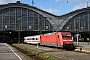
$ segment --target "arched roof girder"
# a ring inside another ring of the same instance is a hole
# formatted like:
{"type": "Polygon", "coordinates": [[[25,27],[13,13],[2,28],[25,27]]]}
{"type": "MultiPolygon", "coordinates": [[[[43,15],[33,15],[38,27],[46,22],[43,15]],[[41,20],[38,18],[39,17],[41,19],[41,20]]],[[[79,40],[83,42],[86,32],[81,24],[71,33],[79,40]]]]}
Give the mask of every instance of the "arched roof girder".
{"type": "Polygon", "coordinates": [[[82,8],[82,11],[80,11],[76,13],[75,13],[68,17],[64,19],[60,25],[59,26],[60,30],[62,30],[62,29],[67,22],[72,18],[77,15],[84,12],[89,11],[87,10],[83,10],[82,8]]]}
{"type": "Polygon", "coordinates": [[[47,20],[47,22],[48,20],[53,27],[55,27],[53,26],[58,24],[56,22],[55,24],[56,16],[54,15],[44,11],[32,6],[26,5],[21,3],[19,4],[6,4],[5,6],[1,7],[0,6],[0,10],[2,10],[8,8],[19,8],[17,7],[28,9],[33,11],[41,15],[41,16],[46,18],[47,20]],[[50,18],[51,18],[51,19],[50,20],[50,18]]]}

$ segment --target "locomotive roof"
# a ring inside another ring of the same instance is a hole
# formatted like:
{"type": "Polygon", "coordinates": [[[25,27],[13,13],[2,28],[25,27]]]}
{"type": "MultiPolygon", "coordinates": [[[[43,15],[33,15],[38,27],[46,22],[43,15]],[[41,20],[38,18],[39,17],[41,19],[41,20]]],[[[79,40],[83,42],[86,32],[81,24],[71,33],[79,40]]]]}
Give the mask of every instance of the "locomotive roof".
{"type": "Polygon", "coordinates": [[[54,35],[58,32],[54,32],[50,33],[43,34],[44,36],[53,35],[54,35]]]}

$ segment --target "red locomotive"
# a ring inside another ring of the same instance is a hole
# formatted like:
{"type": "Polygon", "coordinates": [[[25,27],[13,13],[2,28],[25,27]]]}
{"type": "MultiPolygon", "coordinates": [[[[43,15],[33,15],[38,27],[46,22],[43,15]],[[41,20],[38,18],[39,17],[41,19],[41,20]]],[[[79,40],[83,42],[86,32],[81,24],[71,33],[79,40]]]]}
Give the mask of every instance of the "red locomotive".
{"type": "Polygon", "coordinates": [[[45,34],[40,37],[40,45],[44,45],[51,46],[58,47],[62,48],[66,50],[74,50],[75,48],[74,43],[73,45],[73,40],[72,36],[70,32],[55,32],[51,33],[45,34]]]}

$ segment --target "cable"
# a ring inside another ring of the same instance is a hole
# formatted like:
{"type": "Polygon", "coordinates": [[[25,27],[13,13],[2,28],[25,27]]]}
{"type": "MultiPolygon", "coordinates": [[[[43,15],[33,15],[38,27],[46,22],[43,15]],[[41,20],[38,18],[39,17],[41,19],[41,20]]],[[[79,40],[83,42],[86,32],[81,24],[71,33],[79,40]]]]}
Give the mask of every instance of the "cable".
{"type": "Polygon", "coordinates": [[[61,1],[57,4],[52,7],[51,8],[51,9],[55,7],[61,3],[65,1],[63,0],[61,1]]]}

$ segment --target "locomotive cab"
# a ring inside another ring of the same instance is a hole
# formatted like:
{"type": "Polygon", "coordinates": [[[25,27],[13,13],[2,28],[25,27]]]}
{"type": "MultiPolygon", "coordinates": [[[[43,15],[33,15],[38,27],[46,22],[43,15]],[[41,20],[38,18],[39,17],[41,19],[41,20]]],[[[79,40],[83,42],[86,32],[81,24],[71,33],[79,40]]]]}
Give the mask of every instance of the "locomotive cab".
{"type": "Polygon", "coordinates": [[[75,48],[75,46],[73,44],[73,40],[72,36],[70,32],[58,32],[56,35],[60,36],[58,37],[60,41],[60,47],[66,50],[74,50],[75,48]]]}

